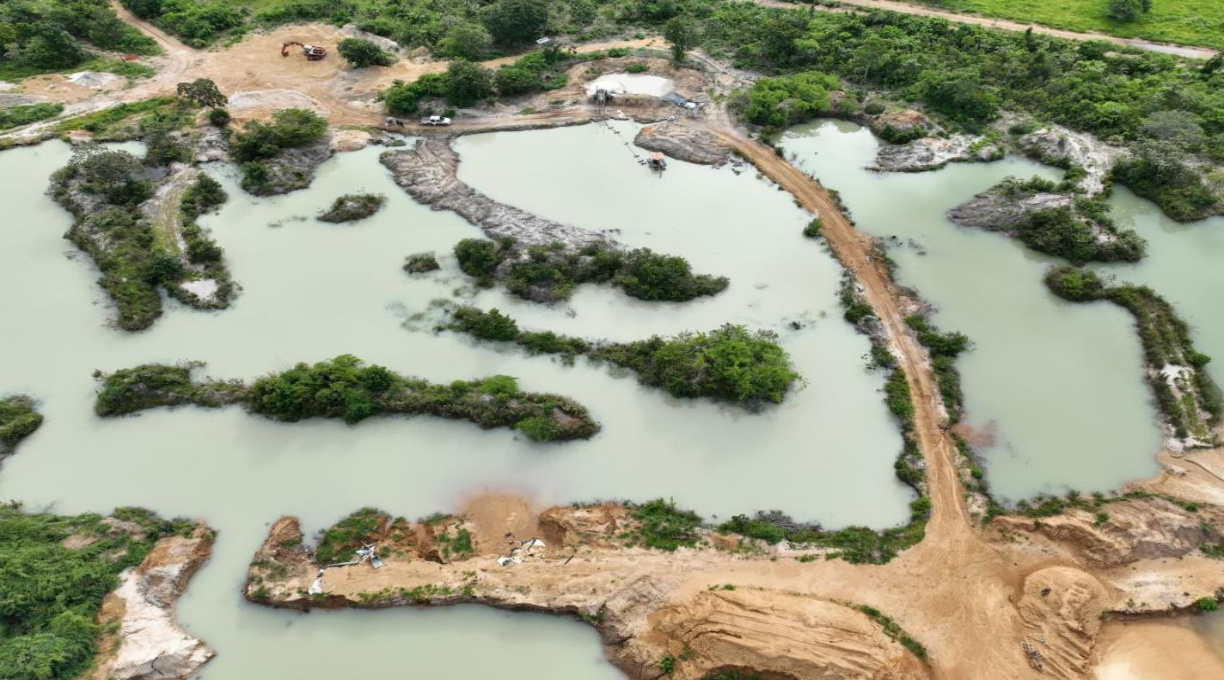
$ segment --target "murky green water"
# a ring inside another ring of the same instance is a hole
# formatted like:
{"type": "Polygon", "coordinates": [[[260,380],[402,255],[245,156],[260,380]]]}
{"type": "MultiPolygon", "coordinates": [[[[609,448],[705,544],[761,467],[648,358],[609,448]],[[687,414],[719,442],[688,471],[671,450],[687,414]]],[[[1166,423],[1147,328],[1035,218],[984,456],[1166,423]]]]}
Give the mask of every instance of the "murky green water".
{"type": "Polygon", "coordinates": [[[1187,224],[1180,224],[1168,218],[1151,202],[1137,197],[1124,187],[1116,186],[1110,201],[1114,217],[1119,226],[1133,228],[1149,242],[1149,256],[1137,264],[1120,264],[1098,267],[1121,280],[1148,285],[1167,299],[1190,325],[1197,348],[1215,359],[1208,367],[1216,381],[1224,384],[1224,314],[1220,313],[1220,302],[1224,297],[1224,216],[1187,224]]]}
{"type": "MultiPolygon", "coordinates": [[[[1001,497],[1019,499],[1041,492],[1112,490],[1125,481],[1154,474],[1160,439],[1155,410],[1141,375],[1141,348],[1127,313],[1110,305],[1073,305],[1057,299],[1045,289],[1040,277],[1055,259],[1037,254],[1003,236],[956,225],[945,218],[945,211],[1009,175],[1056,177],[1053,170],[1017,158],[989,164],[953,164],[935,173],[880,175],[860,169],[871,161],[878,144],[868,131],[848,123],[828,121],[791,130],[781,144],[800,166],[840,193],[860,228],[878,237],[899,236],[903,244],[888,251],[898,265],[897,277],[938,308],[933,318],[942,329],[966,332],[976,346],[960,360],[968,423],[994,441],[982,447],[991,488],[1001,497]]],[[[1162,244],[1153,242],[1153,260],[1162,244]]]]}
{"type": "MultiPolygon", "coordinates": [[[[571,366],[403,327],[408,316],[467,283],[448,256],[441,272],[420,279],[402,274],[403,256],[428,249],[447,254],[456,241],[479,233],[459,218],[417,205],[394,186],[373,149],[339,156],[323,166],[312,190],[268,200],[242,195],[227,172],[219,172],[232,198],[220,214],[206,219],[244,290],[231,310],[206,314],[169,302],[166,315],[149,331],[131,335],[105,326],[111,316],[91,265],[62,237],[70,217],[43,195],[49,173],[68,161],[69,149],[57,143],[0,153],[0,174],[8,180],[5,227],[0,228],[0,313],[5,318],[0,390],[38,397],[47,422],[0,471],[0,498],[22,499],[29,508],[73,512],[134,505],[205,519],[220,532],[216,553],[179,606],[184,625],[219,650],[204,676],[234,680],[274,677],[333,677],[348,672],[473,678],[534,657],[532,676],[597,678],[618,676],[603,660],[595,633],[575,623],[481,609],[292,615],[241,604],[239,590],[247,562],[273,519],[298,513],[310,532],[366,504],[411,517],[456,508],[465,495],[487,489],[521,491],[547,504],[577,499],[670,497],[709,516],[776,507],[833,526],[860,523],[880,527],[904,521],[910,493],[895,480],[891,466],[901,441],[880,400],[881,376],[863,368],[868,344],[841,321],[835,293],[840,270],[818,245],[799,236],[806,218],[787,197],[751,176],[675,163],[662,179],[647,174],[606,128],[518,133],[568,178],[515,171],[519,205],[595,228],[621,226],[623,242],[687,255],[699,270],[731,276],[732,288],[721,296],[689,305],[647,305],[606,289],[582,288],[570,304],[553,308],[529,307],[491,290],[477,296],[480,304],[510,307],[527,324],[574,333],[628,339],[737,322],[778,329],[809,385],[781,406],[756,416],[702,401],[677,401],[601,367],[571,366]],[[587,404],[605,428],[593,441],[549,447],[465,423],[427,419],[377,419],[351,428],[337,422],[271,423],[236,410],[154,410],[138,417],[104,421],[93,417],[94,372],[159,361],[203,359],[214,377],[249,377],[346,352],[436,381],[503,373],[519,376],[524,388],[568,394],[587,404]],[[388,208],[369,221],[337,227],[308,219],[342,193],[362,189],[387,193],[388,208]],[[621,211],[587,210],[581,203],[596,199],[621,211]],[[532,184],[562,182],[538,193],[532,184]]],[[[490,167],[523,167],[516,161],[515,134],[463,140],[463,154],[476,175],[490,167]]]]}

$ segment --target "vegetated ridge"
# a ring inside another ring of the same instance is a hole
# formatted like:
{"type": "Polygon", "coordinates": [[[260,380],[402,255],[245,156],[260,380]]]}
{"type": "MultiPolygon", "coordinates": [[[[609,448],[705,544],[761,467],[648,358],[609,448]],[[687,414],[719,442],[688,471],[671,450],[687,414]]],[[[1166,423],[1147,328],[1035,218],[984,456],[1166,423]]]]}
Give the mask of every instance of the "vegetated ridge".
{"type": "Polygon", "coordinates": [[[788,354],[776,342],[776,334],[766,331],[749,332],[745,327],[729,324],[709,332],[683,333],[672,338],[653,337],[648,340],[628,343],[594,342],[549,332],[520,331],[515,320],[495,309],[486,312],[474,307],[461,307],[454,310],[445,328],[465,333],[481,340],[515,343],[534,354],[558,354],[571,362],[576,355],[584,355],[596,362],[607,362],[636,371],[640,383],[663,389],[677,398],[707,397],[735,404],[751,410],[765,403],[780,403],[800,376],[792,367],[788,354]]]}
{"type": "Polygon", "coordinates": [[[103,381],[94,407],[99,416],[110,417],[162,406],[195,405],[209,408],[242,403],[249,412],[277,421],[294,422],[309,418],[340,418],[351,425],[373,416],[425,414],[443,418],[468,420],[485,429],[500,427],[515,429],[535,441],[562,441],[591,438],[600,428],[582,405],[563,396],[520,391],[514,378],[502,375],[438,385],[419,379],[399,376],[383,367],[365,364],[349,354],[311,365],[302,363],[289,370],[260,378],[245,386],[242,382],[192,381],[191,372],[201,364],[146,365],[97,376],[103,381]]]}

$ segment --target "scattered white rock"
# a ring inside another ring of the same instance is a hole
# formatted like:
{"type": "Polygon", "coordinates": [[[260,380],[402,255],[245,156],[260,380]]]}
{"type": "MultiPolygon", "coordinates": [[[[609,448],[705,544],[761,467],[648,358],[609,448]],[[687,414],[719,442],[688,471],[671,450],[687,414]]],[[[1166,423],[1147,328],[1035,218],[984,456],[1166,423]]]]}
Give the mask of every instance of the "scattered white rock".
{"type": "Polygon", "coordinates": [[[208,303],[216,302],[216,297],[219,287],[218,282],[214,279],[200,279],[202,280],[185,281],[180,284],[181,289],[194,295],[202,301],[208,303]]]}
{"type": "Polygon", "coordinates": [[[874,163],[866,168],[870,170],[885,172],[921,172],[939,169],[952,162],[985,162],[1003,158],[1004,150],[994,143],[981,143],[983,138],[969,135],[957,134],[947,138],[924,137],[902,145],[886,144],[880,147],[874,163]]]}
{"type": "Polygon", "coordinates": [[[340,152],[346,152],[355,151],[366,148],[371,142],[372,137],[370,133],[362,130],[337,130],[333,132],[330,147],[333,151],[340,152]]]}
{"type": "Polygon", "coordinates": [[[1078,184],[1090,197],[1102,193],[1105,188],[1105,177],[1123,151],[1107,144],[1088,134],[1075,132],[1060,126],[1050,126],[1022,136],[1018,141],[1020,147],[1028,155],[1045,163],[1069,163],[1083,168],[1087,174],[1078,184]]]}

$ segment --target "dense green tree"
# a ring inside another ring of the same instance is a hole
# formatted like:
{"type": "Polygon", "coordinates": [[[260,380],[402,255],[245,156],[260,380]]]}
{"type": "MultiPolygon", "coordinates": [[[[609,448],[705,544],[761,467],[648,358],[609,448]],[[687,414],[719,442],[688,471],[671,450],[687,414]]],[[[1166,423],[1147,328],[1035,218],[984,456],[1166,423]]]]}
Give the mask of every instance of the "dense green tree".
{"type": "Polygon", "coordinates": [[[967,126],[979,126],[989,122],[997,117],[999,107],[997,97],[976,71],[969,69],[952,71],[928,71],[923,73],[920,86],[923,94],[923,100],[934,109],[967,126]]]}
{"type": "Polygon", "coordinates": [[[492,45],[492,37],[487,29],[483,25],[468,21],[461,21],[450,27],[443,38],[439,43],[437,52],[441,56],[476,61],[484,59],[490,52],[492,45]]]}
{"type": "Polygon", "coordinates": [[[475,63],[464,60],[455,60],[450,63],[447,70],[447,79],[448,83],[446,95],[447,101],[455,106],[466,107],[493,96],[495,92],[493,74],[491,70],[475,63]]]}
{"type": "Polygon", "coordinates": [[[489,32],[498,43],[510,45],[523,43],[543,37],[549,18],[549,4],[547,0],[499,0],[488,8],[485,18],[485,24],[489,32]]]}
{"type": "Polygon", "coordinates": [[[180,82],[177,86],[177,92],[178,96],[200,107],[216,108],[225,106],[229,99],[221,93],[215,82],[209,79],[201,78],[190,82],[180,82]]]}
{"type": "Polygon", "coordinates": [[[668,20],[664,27],[664,38],[668,42],[673,61],[678,63],[683,62],[688,51],[697,45],[699,38],[699,30],[695,21],[690,18],[682,16],[677,16],[668,20]]]}
{"type": "Polygon", "coordinates": [[[395,63],[395,56],[383,50],[371,40],[359,38],[346,38],[339,43],[338,51],[343,58],[356,68],[360,68],[372,66],[388,66],[395,63]]]}
{"type": "Polygon", "coordinates": [[[1187,111],[1176,110],[1174,111],[1159,111],[1146,118],[1140,128],[1141,133],[1145,136],[1155,140],[1169,142],[1183,149],[1196,150],[1202,146],[1206,138],[1205,134],[1195,115],[1187,111]]]}
{"type": "Polygon", "coordinates": [[[497,70],[495,77],[496,88],[501,95],[508,96],[531,92],[539,88],[540,80],[537,73],[529,69],[512,66],[505,66],[497,70]]]}
{"type": "Polygon", "coordinates": [[[1108,7],[1107,14],[1112,18],[1119,21],[1128,22],[1135,21],[1145,11],[1144,6],[1145,0],[1108,0],[1108,7]]]}

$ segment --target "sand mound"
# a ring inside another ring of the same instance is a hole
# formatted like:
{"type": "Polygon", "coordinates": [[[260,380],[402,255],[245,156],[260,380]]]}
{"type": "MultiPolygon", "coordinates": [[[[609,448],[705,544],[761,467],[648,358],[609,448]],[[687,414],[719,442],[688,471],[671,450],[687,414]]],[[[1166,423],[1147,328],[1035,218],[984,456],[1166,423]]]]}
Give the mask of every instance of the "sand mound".
{"type": "Polygon", "coordinates": [[[1087,671],[1108,595],[1104,587],[1088,573],[1069,567],[1051,567],[1032,573],[1026,578],[1018,609],[1025,625],[1025,650],[1034,668],[1058,678],[1079,678],[1087,671]]]}
{"type": "Polygon", "coordinates": [[[239,91],[230,96],[228,105],[231,112],[246,117],[270,114],[274,110],[293,108],[310,110],[320,115],[327,116],[327,108],[317,100],[296,90],[272,89],[239,91]]]}
{"type": "Polygon", "coordinates": [[[677,662],[673,677],[682,680],[704,678],[709,672],[727,668],[739,668],[768,677],[832,680],[845,678],[914,679],[929,677],[927,670],[909,651],[883,633],[880,627],[860,612],[834,602],[773,592],[718,590],[700,593],[686,603],[666,607],[652,617],[652,632],[666,637],[669,653],[680,656],[687,648],[689,659],[677,662]]]}

